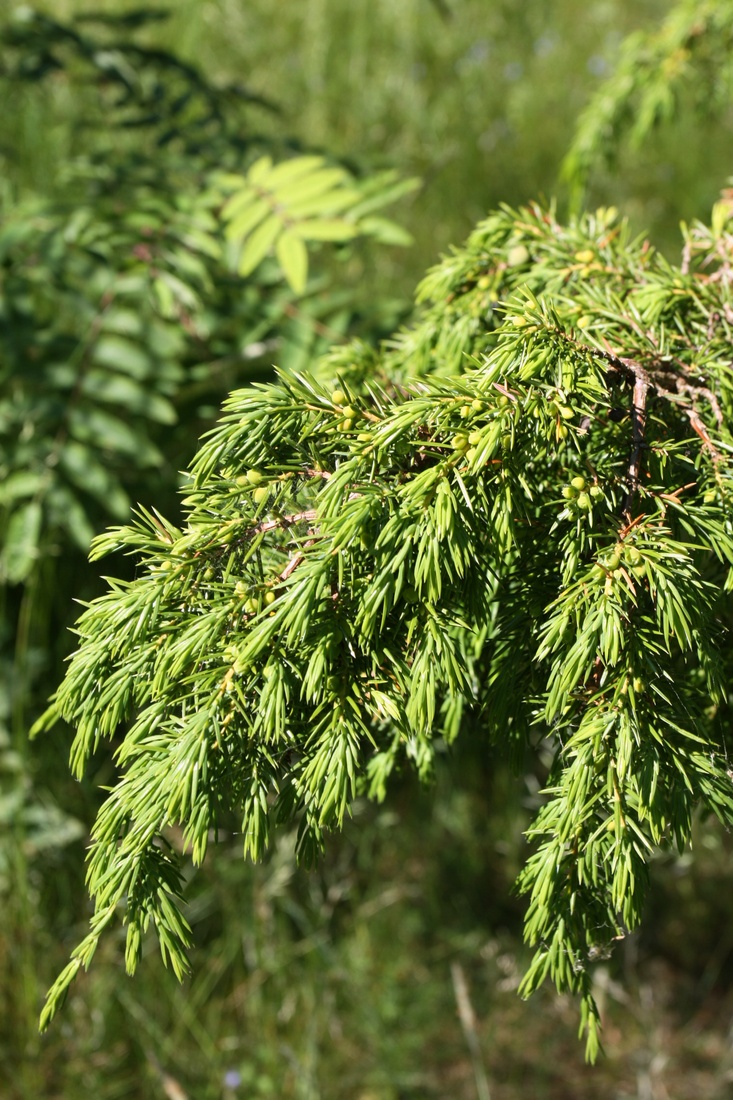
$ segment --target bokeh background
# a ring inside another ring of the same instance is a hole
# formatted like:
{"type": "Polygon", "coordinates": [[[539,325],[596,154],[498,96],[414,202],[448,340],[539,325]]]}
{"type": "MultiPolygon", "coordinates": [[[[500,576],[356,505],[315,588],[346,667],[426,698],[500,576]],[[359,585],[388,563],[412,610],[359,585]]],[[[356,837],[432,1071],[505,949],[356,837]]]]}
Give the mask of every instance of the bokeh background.
{"type": "MultiPolygon", "coordinates": [[[[0,588],[0,1093],[7,1098],[221,1100],[579,1099],[675,1100],[726,1097],[733,1091],[733,868],[730,838],[701,821],[693,855],[657,857],[646,925],[597,970],[598,997],[605,1011],[605,1057],[594,1069],[584,1066],[574,1003],[547,991],[525,1004],[516,995],[525,957],[521,942],[522,907],[511,888],[525,854],[522,831],[537,804],[543,761],[510,772],[477,735],[445,756],[430,790],[404,775],[381,807],[361,801],[343,836],[333,838],[315,872],[295,867],[292,835],[281,834],[263,867],[245,866],[237,837],[224,835],[202,868],[188,870],[196,950],[191,977],[181,987],[163,967],[152,941],[136,979],[125,977],[121,938],[110,936],[48,1034],[36,1033],[42,997],[89,918],[83,882],[85,837],[115,765],[107,752],[84,783],[73,783],[65,767],[71,734],[61,728],[30,743],[27,732],[62,674],[76,605],[101,591],[100,567],[85,560],[89,537],[138,502],[176,517],[178,478],[229,387],[269,378],[273,361],[302,368],[331,342],[354,334],[375,344],[407,316],[420,275],[495,205],[543,197],[567,204],[558,174],[578,113],[613,66],[625,34],[656,27],[669,5],[655,0],[179,0],[167,15],[121,0],[59,0],[39,7],[61,30],[2,0],[0,14],[0,501],[7,544],[0,588]],[[388,212],[414,239],[410,247],[373,244],[323,254],[307,296],[296,302],[268,271],[246,286],[189,257],[179,237],[172,241],[171,269],[184,287],[174,305],[149,297],[147,256],[134,241],[143,228],[162,255],[167,229],[216,162],[243,169],[261,149],[319,151],[363,174],[389,170],[421,181],[388,212]],[[161,143],[160,120],[122,125],[102,73],[122,41],[176,58],[155,80],[184,81],[191,65],[210,87],[238,83],[266,102],[231,107],[233,122],[191,149],[184,134],[161,143]],[[112,347],[127,360],[129,386],[101,410],[79,404],[79,378],[104,369],[112,347]],[[97,43],[87,57],[65,33],[69,28],[97,43]],[[127,303],[120,316],[109,308],[109,286],[127,303]],[[50,453],[64,475],[44,480],[50,453]]],[[[679,249],[678,222],[705,216],[731,170],[732,116],[708,122],[683,111],[680,120],[594,177],[588,203],[614,203],[672,259],[679,249]]],[[[124,559],[103,571],[124,576],[124,559]]]]}

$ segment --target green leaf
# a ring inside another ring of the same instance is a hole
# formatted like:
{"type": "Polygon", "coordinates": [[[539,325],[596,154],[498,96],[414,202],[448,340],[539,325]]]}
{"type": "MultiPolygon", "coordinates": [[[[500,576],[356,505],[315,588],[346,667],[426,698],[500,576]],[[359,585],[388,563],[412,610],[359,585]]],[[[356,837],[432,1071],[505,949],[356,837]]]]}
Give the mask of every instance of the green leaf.
{"type": "Polygon", "coordinates": [[[88,493],[99,501],[111,515],[121,519],[128,518],[130,510],[130,501],[118,480],[98,461],[95,451],[89,447],[70,439],[61,450],[60,467],[76,487],[88,493]]]}
{"type": "Polygon", "coordinates": [[[354,238],[359,233],[359,229],[352,224],[342,220],[334,219],[312,219],[292,226],[291,233],[305,241],[322,241],[343,242],[354,238]]]}
{"type": "Polygon", "coordinates": [[[389,171],[363,182],[363,190],[366,194],[362,201],[357,203],[352,210],[352,216],[356,219],[360,219],[420,189],[422,182],[419,178],[414,177],[399,179],[396,172],[389,171]]]}
{"type": "Polygon", "coordinates": [[[308,256],[306,248],[301,239],[291,232],[285,231],[279,237],[276,244],[276,252],[277,258],[290,285],[294,292],[298,294],[302,293],[306,286],[308,267],[308,256]]]}
{"type": "Polygon", "coordinates": [[[258,226],[272,210],[272,204],[249,191],[245,191],[233,197],[222,212],[222,217],[231,219],[226,226],[225,234],[228,240],[239,240],[244,238],[258,226]]]}
{"type": "Polygon", "coordinates": [[[70,431],[73,437],[81,442],[90,444],[103,454],[113,453],[133,460],[134,466],[139,468],[162,465],[163,457],[159,449],[141,432],[136,430],[120,418],[100,408],[85,405],[71,409],[69,416],[70,431]]]}
{"type": "Polygon", "coordinates": [[[372,236],[383,244],[407,247],[414,243],[414,239],[409,232],[392,220],[378,216],[369,216],[358,222],[360,232],[372,236]]]}
{"type": "Polygon", "coordinates": [[[12,513],[7,527],[0,557],[0,573],[8,583],[17,584],[26,580],[39,558],[39,544],[41,532],[43,511],[41,501],[34,500],[23,505],[12,513]]]}
{"type": "Polygon", "coordinates": [[[314,198],[307,199],[299,198],[288,205],[288,215],[290,219],[298,220],[321,215],[332,215],[346,209],[353,208],[360,197],[360,192],[352,188],[344,187],[336,191],[332,191],[325,195],[319,195],[314,198]]]}
{"type": "Polygon", "coordinates": [[[177,419],[177,413],[173,405],[165,398],[159,394],[152,393],[140,386],[136,382],[124,375],[113,375],[95,370],[86,375],[83,384],[83,392],[88,397],[121,407],[131,413],[165,424],[174,424],[177,419]]]}
{"type": "Polygon", "coordinates": [[[287,185],[294,183],[311,174],[325,164],[324,158],[319,155],[307,155],[296,157],[283,161],[270,169],[265,180],[260,179],[260,183],[271,189],[282,188],[287,185]]]}
{"type": "Polygon", "coordinates": [[[47,501],[49,524],[66,533],[72,543],[85,554],[89,551],[90,544],[95,534],[95,530],[79,497],[68,485],[61,483],[58,478],[47,501]]]}
{"type": "Polygon", "coordinates": [[[243,246],[238,265],[239,274],[244,277],[250,274],[262,261],[267,255],[278,236],[282,232],[283,224],[279,217],[271,216],[257,228],[243,246]]]}
{"type": "Polygon", "coordinates": [[[8,505],[17,500],[33,496],[43,490],[49,479],[48,473],[40,473],[29,470],[18,470],[8,475],[0,484],[0,505],[8,505]]]}
{"type": "Polygon", "coordinates": [[[152,373],[152,363],[150,358],[141,346],[137,343],[119,336],[111,335],[103,335],[97,342],[93,350],[93,358],[96,363],[125,373],[138,380],[146,379],[152,373]]]}
{"type": "Polygon", "coordinates": [[[272,159],[268,154],[258,159],[249,169],[247,173],[247,179],[251,184],[264,183],[272,168],[272,159]]]}
{"type": "MultiPolygon", "coordinates": [[[[303,179],[283,187],[273,188],[273,193],[278,203],[291,209],[296,210],[299,204],[317,199],[321,200],[321,209],[327,210],[330,200],[340,194],[343,187],[352,181],[343,168],[332,167],[320,170],[303,179]]],[[[357,192],[352,190],[352,194],[356,196],[357,192]]]]}

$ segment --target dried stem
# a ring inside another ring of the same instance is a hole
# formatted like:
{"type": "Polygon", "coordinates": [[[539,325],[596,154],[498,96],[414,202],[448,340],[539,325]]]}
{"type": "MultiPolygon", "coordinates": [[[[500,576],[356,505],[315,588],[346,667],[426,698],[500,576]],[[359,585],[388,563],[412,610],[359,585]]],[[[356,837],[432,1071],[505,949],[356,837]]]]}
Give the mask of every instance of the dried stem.
{"type": "MultiPolygon", "coordinates": [[[[634,497],[638,488],[641,474],[642,454],[645,443],[645,435],[647,412],[646,407],[648,391],[650,386],[649,377],[643,369],[635,365],[635,377],[631,410],[633,430],[632,450],[628,470],[628,493],[624,504],[623,513],[630,524],[632,518],[631,513],[634,497]]],[[[627,359],[625,363],[632,363],[627,359]]]]}

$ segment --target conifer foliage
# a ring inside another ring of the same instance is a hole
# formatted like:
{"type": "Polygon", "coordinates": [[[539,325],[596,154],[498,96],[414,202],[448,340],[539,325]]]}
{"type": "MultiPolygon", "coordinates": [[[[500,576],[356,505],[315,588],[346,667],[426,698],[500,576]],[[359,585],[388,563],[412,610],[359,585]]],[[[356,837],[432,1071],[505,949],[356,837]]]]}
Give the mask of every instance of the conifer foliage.
{"type": "Polygon", "coordinates": [[[360,791],[382,799],[392,770],[408,761],[427,777],[438,741],[486,729],[499,749],[549,738],[556,752],[543,806],[530,832],[536,847],[519,881],[529,900],[525,936],[537,951],[522,988],[528,994],[549,975],[560,989],[580,991],[592,1050],[596,1024],[589,966],[640,920],[650,854],[663,842],[686,843],[697,803],[733,822],[733,792],[720,721],[726,653],[723,632],[733,561],[731,521],[730,208],[724,201],[715,208],[712,228],[696,225],[686,235],[683,266],[673,267],[606,209],[563,228],[541,207],[495,213],[422,284],[425,316],[373,365],[359,346],[334,354],[316,378],[282,377],[279,384],[236,391],[193,465],[180,529],[152,513],[96,539],[95,557],[122,548],[139,560],[138,576],[90,604],[79,621],[80,646],[52,708],[77,728],[72,767],[78,775],[100,740],[126,732],[117,752],[121,775],[99,815],[89,865],[89,887],[97,905],[91,931],[51,993],[45,1019],[122,904],[129,970],[134,970],[145,929],[154,925],[165,957],[183,973],[190,936],[179,910],[179,860],[166,832],[177,825],[197,861],[223,813],[238,813],[246,856],[261,857],[274,824],[298,819],[300,854],[310,861],[360,791]]]}
{"type": "Polygon", "coordinates": [[[652,853],[667,843],[685,847],[698,806],[733,825],[733,782],[724,738],[731,653],[726,633],[733,585],[731,303],[733,207],[724,194],[710,222],[685,228],[681,262],[672,265],[607,208],[562,225],[541,206],[497,211],[426,277],[419,291],[419,318],[378,354],[358,343],[336,350],[307,377],[283,373],[277,383],[235,391],[189,472],[181,527],[148,511],[95,540],[94,558],[120,549],[136,558],[137,575],[88,605],[78,623],[79,647],[41,728],[60,716],[77,728],[71,763],[78,776],[103,738],[115,741],[120,774],[95,823],[87,880],[96,907],[89,934],[51,990],[42,1021],[48,1023],[77,971],[89,964],[102,931],[119,918],[127,925],[127,969],[134,971],[146,929],[155,928],[164,957],[180,975],[186,970],[190,935],[182,911],[181,853],[201,861],[218,824],[237,815],[246,856],[258,860],[277,824],[298,822],[300,857],[310,863],[359,795],[383,799],[394,769],[412,767],[428,778],[437,749],[461,736],[490,738],[494,752],[516,753],[545,743],[554,754],[541,808],[528,834],[533,849],[518,882],[527,902],[525,935],[535,953],[520,990],[529,996],[548,976],[560,990],[579,993],[590,1058],[598,1049],[598,1014],[592,991],[592,965],[640,922],[652,853]]]}

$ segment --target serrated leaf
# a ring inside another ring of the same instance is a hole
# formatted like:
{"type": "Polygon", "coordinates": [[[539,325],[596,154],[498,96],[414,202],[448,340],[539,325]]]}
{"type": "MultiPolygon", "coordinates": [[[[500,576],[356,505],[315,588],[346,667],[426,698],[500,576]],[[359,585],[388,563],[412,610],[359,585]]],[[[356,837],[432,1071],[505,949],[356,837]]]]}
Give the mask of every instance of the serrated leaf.
{"type": "Polygon", "coordinates": [[[0,560],[0,572],[10,584],[21,583],[27,578],[39,556],[38,548],[42,523],[42,506],[40,501],[33,500],[19,508],[12,514],[6,532],[0,560]]]}
{"type": "Polygon", "coordinates": [[[249,191],[245,191],[234,197],[222,212],[222,217],[229,222],[225,231],[225,236],[230,240],[241,239],[251,232],[272,210],[271,203],[249,191]],[[234,199],[238,200],[235,204],[234,199]]]}
{"type": "Polygon", "coordinates": [[[123,372],[138,380],[149,378],[152,368],[152,361],[140,344],[116,335],[103,335],[97,342],[93,349],[92,358],[97,364],[123,372]]]}
{"type": "Polygon", "coordinates": [[[303,240],[340,242],[352,239],[359,234],[359,229],[354,225],[341,219],[313,219],[292,227],[291,232],[303,240]]]}
{"type": "Polygon", "coordinates": [[[325,168],[305,178],[287,186],[278,188],[273,192],[278,203],[288,206],[339,190],[341,186],[350,182],[350,178],[342,168],[325,168]]]}
{"type": "Polygon", "coordinates": [[[262,182],[268,175],[272,167],[272,159],[269,155],[265,155],[257,160],[249,169],[247,173],[247,180],[253,184],[262,182]]]}
{"type": "Polygon", "coordinates": [[[239,274],[244,277],[252,272],[262,261],[268,253],[283,228],[283,223],[279,217],[271,216],[259,226],[245,243],[240,256],[238,267],[239,274]]]}
{"type": "Polygon", "coordinates": [[[283,161],[273,167],[267,176],[266,183],[268,189],[281,187],[303,178],[326,163],[324,157],[320,155],[294,157],[288,160],[283,161]]]}
{"type": "Polygon", "coordinates": [[[164,424],[174,424],[177,419],[177,413],[171,402],[159,394],[152,393],[127,376],[107,373],[96,370],[89,373],[84,379],[83,388],[84,394],[97,400],[120,406],[127,411],[164,424]]]}
{"type": "Polygon", "coordinates": [[[54,486],[53,492],[48,499],[49,522],[56,525],[67,533],[71,540],[83,553],[87,552],[95,532],[83,506],[76,495],[68,486],[57,482],[54,486]]]}
{"type": "MultiPolygon", "coordinates": [[[[161,271],[154,284],[154,288],[159,296],[161,301],[170,300],[170,295],[176,305],[190,311],[198,310],[200,306],[200,299],[193,289],[177,276],[168,271],[161,271]],[[159,283],[168,289],[162,292],[157,289],[159,283]]],[[[164,313],[164,317],[170,315],[164,313]]]]}
{"type": "Polygon", "coordinates": [[[294,219],[310,217],[317,215],[332,215],[354,207],[361,194],[353,188],[340,188],[323,195],[304,200],[298,200],[288,205],[288,216],[294,219]]]}
{"type": "Polygon", "coordinates": [[[152,281],[152,293],[155,304],[161,315],[166,318],[174,318],[176,311],[176,300],[171,287],[166,280],[159,276],[152,281]]]}
{"type": "Polygon", "coordinates": [[[368,194],[361,202],[357,204],[352,212],[354,217],[361,218],[369,215],[374,211],[380,209],[397,201],[404,196],[411,194],[420,189],[422,182],[418,177],[412,177],[394,182],[395,172],[385,173],[384,189],[378,189],[379,179],[367,181],[368,194]]]}
{"type": "Polygon", "coordinates": [[[42,489],[44,482],[48,482],[48,474],[27,470],[18,470],[7,476],[4,481],[0,483],[0,504],[7,505],[14,501],[34,495],[42,489]]]}
{"type": "Polygon", "coordinates": [[[414,239],[409,232],[392,220],[378,216],[371,216],[358,221],[360,232],[376,238],[380,243],[405,247],[414,244],[414,239]]]}
{"type": "Polygon", "coordinates": [[[121,519],[127,518],[130,510],[130,501],[119,482],[98,460],[93,449],[71,439],[62,449],[60,459],[60,467],[75,486],[97,499],[111,515],[121,519]]]}
{"type": "Polygon", "coordinates": [[[307,250],[301,238],[289,231],[285,231],[278,237],[276,245],[276,252],[277,258],[290,285],[294,292],[298,294],[302,293],[306,286],[308,267],[308,257],[307,250]]]}
{"type": "Polygon", "coordinates": [[[102,453],[111,452],[126,456],[135,460],[135,465],[140,467],[160,465],[164,459],[157,447],[140,432],[135,430],[127,423],[118,417],[99,408],[85,406],[71,409],[69,417],[70,432],[73,437],[83,443],[90,443],[102,453]]]}

